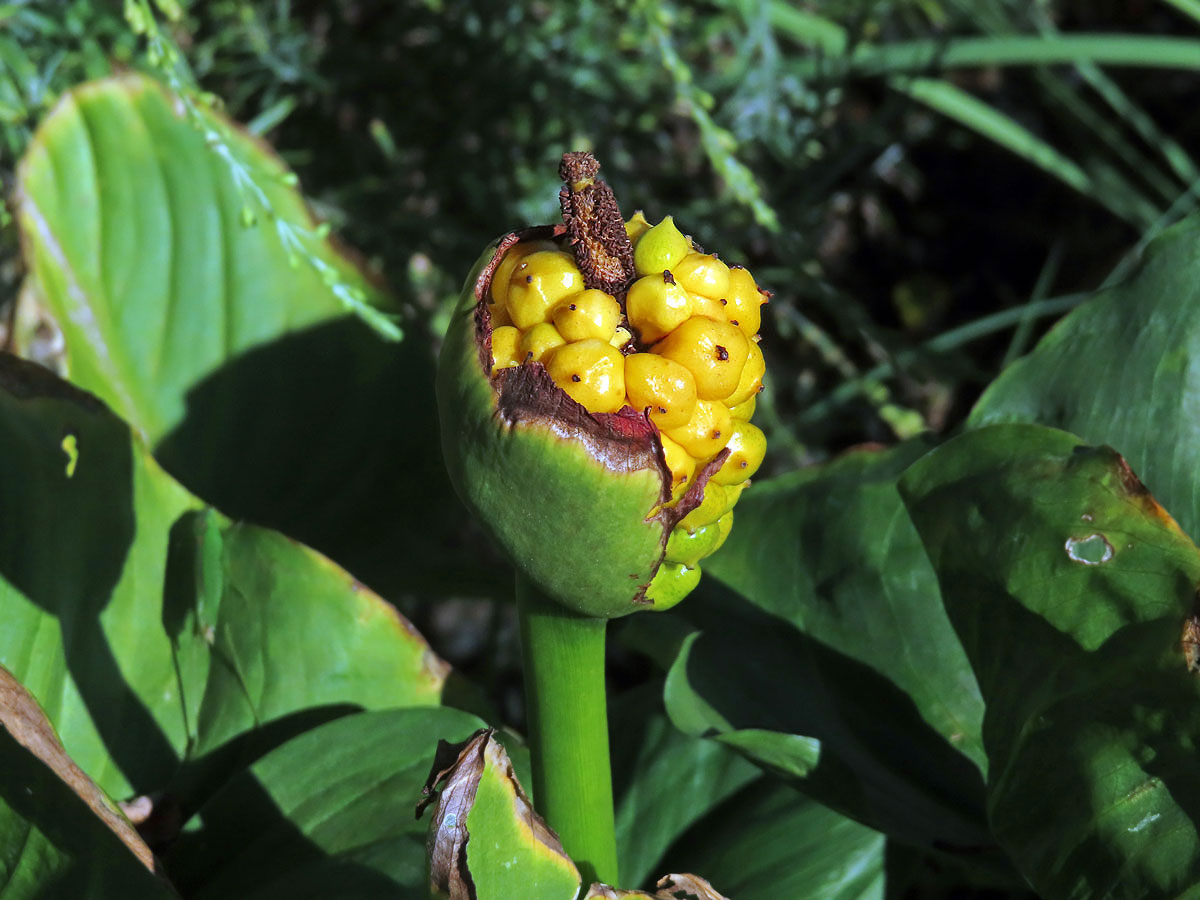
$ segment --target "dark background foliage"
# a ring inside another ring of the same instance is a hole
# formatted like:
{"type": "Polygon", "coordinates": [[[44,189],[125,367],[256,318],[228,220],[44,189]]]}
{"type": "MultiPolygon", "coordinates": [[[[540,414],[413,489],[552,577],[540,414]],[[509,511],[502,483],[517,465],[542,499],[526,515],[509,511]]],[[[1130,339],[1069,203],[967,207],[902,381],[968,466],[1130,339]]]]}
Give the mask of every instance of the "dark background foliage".
{"type": "MultiPolygon", "coordinates": [[[[825,34],[781,2],[661,3],[300,2],[219,1],[159,14],[201,88],[219,97],[231,114],[271,141],[297,170],[315,207],[412,308],[436,324],[478,248],[501,231],[556,217],[556,160],[566,148],[593,148],[628,212],[671,213],[703,243],[750,265],[777,293],[766,322],[773,388],[764,412],[775,468],[822,459],[852,444],[954,427],[981,388],[1037,334],[1009,312],[1026,305],[1030,325],[1046,321],[1037,300],[1094,288],[1139,236],[1184,211],[1197,125],[1189,110],[1198,75],[1185,69],[1112,68],[1095,75],[1067,65],[957,65],[937,74],[1011,119],[1006,137],[984,136],[897,89],[893,77],[867,74],[813,48],[825,34]],[[1011,151],[1025,140],[1041,141],[1088,175],[1072,188],[1060,165],[1039,168],[1011,151]]],[[[6,3],[0,25],[0,122],[6,182],[32,127],[63,88],[120,67],[156,68],[115,2],[6,3]]],[[[816,3],[806,8],[844,30],[850,46],[896,46],[923,39],[948,49],[972,38],[1069,32],[1194,35],[1185,4],[932,0],[816,3]]],[[[11,298],[19,280],[12,229],[4,229],[4,292],[11,298]]]]}

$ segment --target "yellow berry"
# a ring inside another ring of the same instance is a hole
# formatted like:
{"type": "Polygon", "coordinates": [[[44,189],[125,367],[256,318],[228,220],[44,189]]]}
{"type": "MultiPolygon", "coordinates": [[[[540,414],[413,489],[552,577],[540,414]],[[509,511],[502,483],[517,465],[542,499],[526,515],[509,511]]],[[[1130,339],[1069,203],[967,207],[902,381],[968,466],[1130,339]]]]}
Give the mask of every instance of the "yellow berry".
{"type": "Polygon", "coordinates": [[[695,382],[690,372],[679,363],[651,353],[636,353],[625,358],[625,386],[630,405],[640,411],[647,411],[650,418],[660,430],[678,427],[687,423],[692,416],[697,398],[695,382]]]}
{"type": "Polygon", "coordinates": [[[700,294],[690,293],[689,298],[692,304],[692,315],[705,317],[718,321],[727,321],[724,304],[721,300],[711,298],[700,294]]]}
{"type": "Polygon", "coordinates": [[[729,287],[730,273],[728,266],[714,255],[691,252],[686,255],[672,270],[677,282],[689,292],[703,295],[718,300],[726,296],[729,287]]]}
{"type": "Polygon", "coordinates": [[[535,325],[522,335],[519,347],[521,362],[532,361],[544,362],[546,355],[567,342],[553,324],[544,322],[535,325]]]}
{"type": "Polygon", "coordinates": [[[608,341],[613,337],[621,316],[620,305],[614,297],[598,289],[589,289],[566,297],[559,301],[552,311],[553,323],[566,341],[577,341],[592,338],[608,341]]]}
{"type": "Polygon", "coordinates": [[[725,543],[733,526],[734,518],[734,513],[732,509],[715,522],[719,530],[719,537],[709,554],[714,553],[725,543]]]}
{"type": "Polygon", "coordinates": [[[736,421],[751,421],[756,407],[757,393],[753,393],[748,399],[737,405],[731,408],[731,416],[736,421]]]}
{"type": "Polygon", "coordinates": [[[508,311],[514,325],[523,330],[546,320],[551,307],[563,297],[582,291],[584,287],[583,278],[571,255],[560,251],[537,251],[523,258],[514,268],[509,280],[507,299],[508,311]]]}
{"type": "Polygon", "coordinates": [[[656,274],[671,269],[689,253],[687,238],[676,227],[671,216],[667,216],[658,224],[650,228],[641,235],[634,248],[634,259],[636,271],[640,275],[656,274]]]}
{"type": "Polygon", "coordinates": [[[672,476],[672,496],[675,497],[683,492],[693,479],[697,461],[681,445],[664,434],[660,434],[660,438],[664,452],[664,458],[672,476]]]}
{"type": "Polygon", "coordinates": [[[730,280],[725,311],[727,319],[738,326],[746,334],[751,337],[758,332],[761,325],[761,305],[766,302],[764,295],[760,292],[749,270],[740,266],[732,266],[730,270],[730,280]]]}
{"type": "Polygon", "coordinates": [[[550,376],[567,394],[591,412],[613,413],[625,405],[624,359],[619,350],[599,339],[588,339],[565,344],[554,351],[544,362],[550,376]]]}
{"type": "Polygon", "coordinates": [[[691,314],[691,302],[686,291],[676,283],[672,275],[665,271],[660,274],[648,275],[638,279],[631,285],[626,297],[626,311],[630,324],[636,329],[644,342],[651,343],[658,340],[682,324],[691,314]]]}
{"type": "Polygon", "coordinates": [[[503,326],[507,326],[512,324],[511,318],[508,313],[506,304],[489,302],[488,306],[491,325],[493,329],[503,326]]]}
{"type": "Polygon", "coordinates": [[[492,304],[503,307],[507,298],[509,282],[514,269],[525,257],[532,253],[544,250],[555,250],[554,244],[547,241],[530,241],[516,244],[508,249],[493,274],[490,289],[492,304]]]}
{"type": "Polygon", "coordinates": [[[628,329],[622,326],[618,326],[615,330],[613,337],[609,341],[610,345],[618,349],[622,348],[632,340],[632,334],[628,329]]]}
{"type": "Polygon", "coordinates": [[[695,530],[717,522],[732,510],[744,488],[744,483],[732,486],[715,485],[711,480],[705,485],[703,498],[700,505],[681,520],[677,526],[690,530],[695,530]]]}
{"type": "Polygon", "coordinates": [[[510,325],[493,328],[491,339],[493,364],[492,372],[502,368],[520,365],[522,358],[519,348],[521,337],[519,330],[510,325]]]}
{"type": "Polygon", "coordinates": [[[763,378],[765,374],[765,360],[758,342],[751,339],[748,343],[748,355],[737,386],[733,392],[724,399],[724,403],[732,408],[739,406],[748,400],[753,399],[762,388],[763,378]]]}
{"type": "Polygon", "coordinates": [[[702,317],[694,317],[687,320],[654,346],[653,352],[678,362],[690,371],[695,379],[698,397],[708,400],[718,400],[729,396],[737,389],[749,352],[749,341],[737,326],[702,317]]]}
{"type": "MultiPolygon", "coordinates": [[[[699,583],[701,576],[700,568],[664,560],[646,589],[643,599],[648,608],[663,611],[672,608],[688,595],[699,583]]],[[[642,897],[649,896],[642,893],[642,897]]]]}
{"type": "Polygon", "coordinates": [[[693,457],[698,460],[708,459],[716,454],[726,445],[732,430],[732,418],[728,408],[718,401],[698,400],[692,416],[684,425],[666,432],[667,436],[680,445],[693,457]]]}
{"type": "Polygon", "coordinates": [[[749,422],[734,421],[728,447],[730,454],[719,470],[711,476],[711,481],[724,485],[738,484],[753,476],[763,461],[766,449],[766,439],[762,431],[749,422]]]}
{"type": "Polygon", "coordinates": [[[643,233],[651,228],[651,223],[646,219],[643,210],[637,210],[625,224],[626,234],[632,242],[636,242],[643,233]]]}
{"type": "Polygon", "coordinates": [[[703,558],[711,554],[722,539],[722,531],[719,521],[690,531],[682,527],[673,528],[666,547],[665,559],[670,562],[682,563],[689,566],[695,566],[703,558]]]}

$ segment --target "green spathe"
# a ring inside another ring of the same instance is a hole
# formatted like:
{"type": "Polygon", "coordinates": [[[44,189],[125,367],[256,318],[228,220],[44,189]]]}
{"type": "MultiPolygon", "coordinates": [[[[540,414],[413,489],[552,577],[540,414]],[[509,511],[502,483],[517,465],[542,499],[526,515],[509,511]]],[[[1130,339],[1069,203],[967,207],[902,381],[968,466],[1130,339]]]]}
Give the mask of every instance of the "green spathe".
{"type": "Polygon", "coordinates": [[[496,255],[497,244],[484,251],[467,282],[450,325],[439,365],[438,394],[444,454],[451,478],[464,501],[483,523],[515,564],[540,589],[581,614],[610,618],[659,607],[644,594],[659,568],[671,522],[654,515],[664,500],[664,465],[650,441],[640,454],[611,454],[562,418],[525,409],[502,413],[498,394],[483,369],[476,340],[477,285],[496,255]]]}

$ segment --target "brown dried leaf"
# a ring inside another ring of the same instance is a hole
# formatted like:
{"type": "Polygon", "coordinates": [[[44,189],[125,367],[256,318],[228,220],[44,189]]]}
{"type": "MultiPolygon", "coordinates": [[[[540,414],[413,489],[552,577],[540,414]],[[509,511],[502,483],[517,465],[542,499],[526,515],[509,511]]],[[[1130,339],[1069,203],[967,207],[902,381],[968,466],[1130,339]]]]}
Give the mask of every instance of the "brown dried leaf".
{"type": "Polygon", "coordinates": [[[47,718],[35,699],[6,669],[0,666],[0,723],[16,741],[54,772],[129,849],[148,870],[158,873],[156,858],[150,849],[115,805],[75,763],[65,751],[47,718]]]}
{"type": "Polygon", "coordinates": [[[667,875],[660,879],[656,886],[659,890],[655,897],[659,900],[690,900],[730,900],[714,889],[707,880],[698,876],[684,873],[667,875]]]}
{"type": "Polygon", "coordinates": [[[610,886],[593,882],[583,900],[655,900],[651,896],[639,891],[628,891],[616,889],[610,886]]]}
{"type": "Polygon", "coordinates": [[[656,885],[658,890],[653,896],[640,891],[628,891],[616,889],[604,884],[595,883],[591,885],[583,900],[728,900],[701,877],[689,874],[671,874],[660,879],[656,885]]]}
{"type": "Polygon", "coordinates": [[[417,807],[418,818],[429,804],[436,803],[427,846],[431,872],[431,891],[448,896],[452,900],[475,900],[477,893],[467,862],[470,835],[465,824],[475,802],[479,783],[488,765],[511,787],[515,818],[524,823],[535,841],[565,860],[569,860],[557,836],[536,812],[516,777],[510,761],[502,745],[493,739],[494,729],[481,729],[465,741],[457,744],[439,741],[432,768],[423,791],[427,796],[417,807]]]}
{"type": "Polygon", "coordinates": [[[430,892],[441,892],[453,900],[475,900],[476,894],[467,863],[467,846],[470,838],[466,823],[485,764],[485,750],[495,729],[480,729],[465,741],[457,744],[439,740],[432,769],[423,789],[425,797],[417,806],[416,813],[418,819],[431,803],[436,803],[427,845],[427,854],[430,864],[430,892]],[[435,787],[445,781],[440,793],[435,787]]]}

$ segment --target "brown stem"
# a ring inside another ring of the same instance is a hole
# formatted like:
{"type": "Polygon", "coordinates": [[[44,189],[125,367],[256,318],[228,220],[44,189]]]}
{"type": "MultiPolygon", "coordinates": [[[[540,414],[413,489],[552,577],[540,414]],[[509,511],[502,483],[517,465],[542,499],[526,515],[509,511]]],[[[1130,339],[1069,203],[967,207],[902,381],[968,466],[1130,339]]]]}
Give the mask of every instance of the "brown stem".
{"type": "Polygon", "coordinates": [[[608,185],[596,177],[601,166],[589,152],[564,153],[558,173],[565,183],[560,192],[560,202],[564,219],[578,267],[582,273],[586,287],[599,289],[617,297],[624,307],[624,295],[636,275],[633,258],[633,251],[616,198],[608,185]]]}

